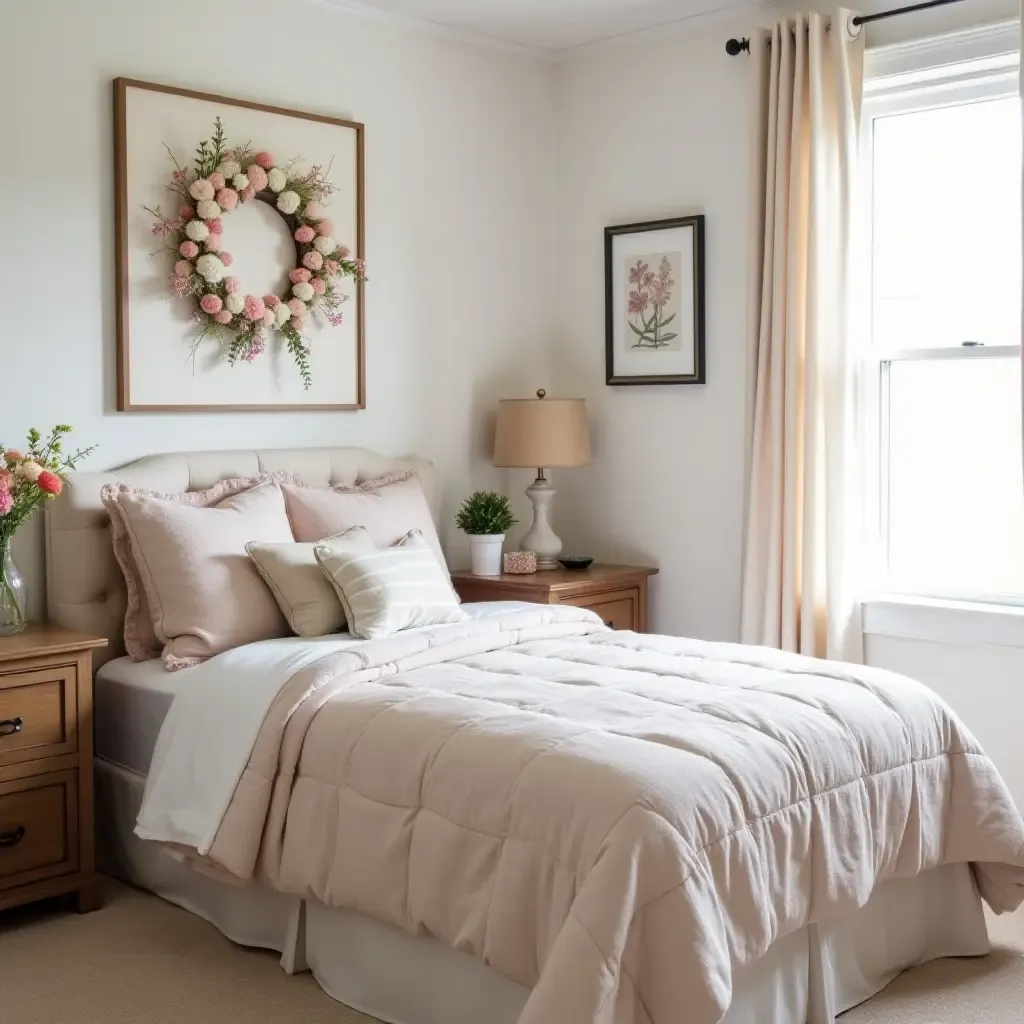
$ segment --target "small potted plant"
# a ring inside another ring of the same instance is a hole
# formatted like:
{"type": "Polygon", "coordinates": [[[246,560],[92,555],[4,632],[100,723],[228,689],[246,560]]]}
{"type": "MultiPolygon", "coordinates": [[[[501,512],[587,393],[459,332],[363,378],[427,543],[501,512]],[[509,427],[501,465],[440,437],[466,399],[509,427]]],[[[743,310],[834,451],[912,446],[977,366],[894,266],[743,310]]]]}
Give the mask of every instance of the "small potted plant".
{"type": "Polygon", "coordinates": [[[501,574],[502,545],[507,532],[517,521],[512,513],[509,500],[506,496],[490,491],[476,491],[465,500],[455,517],[456,526],[469,536],[471,545],[471,570],[474,575],[485,576],[496,576],[501,574]]]}
{"type": "Polygon", "coordinates": [[[18,633],[25,629],[25,591],[24,580],[12,558],[11,541],[17,529],[48,501],[60,494],[63,487],[62,473],[75,468],[78,462],[94,451],[92,447],[69,454],[63,453],[62,444],[64,436],[72,431],[70,425],[58,424],[45,439],[34,427],[28,433],[26,451],[0,445],[0,636],[18,633]]]}

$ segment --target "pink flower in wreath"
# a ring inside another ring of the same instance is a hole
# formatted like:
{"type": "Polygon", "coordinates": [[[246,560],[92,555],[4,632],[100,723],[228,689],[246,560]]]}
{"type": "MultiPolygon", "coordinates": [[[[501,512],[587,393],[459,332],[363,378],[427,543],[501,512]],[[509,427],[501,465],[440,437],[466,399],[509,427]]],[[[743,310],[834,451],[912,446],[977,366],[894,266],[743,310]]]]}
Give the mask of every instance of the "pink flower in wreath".
{"type": "Polygon", "coordinates": [[[200,299],[200,308],[208,314],[213,315],[221,311],[223,307],[223,301],[218,295],[211,293],[207,293],[200,299]]]}
{"type": "Polygon", "coordinates": [[[219,253],[221,246],[221,235],[212,233],[208,235],[208,236],[204,244],[208,252],[212,252],[219,253]]]}
{"type": "Polygon", "coordinates": [[[208,180],[216,191],[224,188],[226,183],[223,174],[216,171],[209,175],[208,180]]]}
{"type": "Polygon", "coordinates": [[[312,271],[319,271],[323,265],[323,257],[319,252],[311,251],[305,254],[302,259],[302,265],[312,271]]]}
{"type": "Polygon", "coordinates": [[[324,236],[333,236],[335,232],[334,222],[329,219],[322,219],[317,225],[317,234],[324,236]]]}
{"type": "Polygon", "coordinates": [[[0,491],[8,491],[12,489],[13,485],[13,475],[8,469],[0,469],[0,491]]]}
{"type": "Polygon", "coordinates": [[[254,161],[257,166],[264,170],[270,170],[274,165],[273,156],[267,151],[260,151],[255,154],[254,161]]]}
{"type": "Polygon", "coordinates": [[[223,231],[223,223],[220,217],[216,217],[205,221],[206,224],[211,234],[221,234],[223,231]]]}
{"type": "Polygon", "coordinates": [[[309,281],[312,275],[308,269],[301,267],[296,267],[289,271],[289,279],[293,285],[309,281]]]}
{"type": "Polygon", "coordinates": [[[315,230],[311,226],[303,225],[298,228],[294,233],[294,237],[296,241],[303,244],[312,242],[316,234],[315,230]]]}
{"type": "Polygon", "coordinates": [[[274,311],[270,309],[264,309],[263,324],[267,328],[272,328],[276,323],[276,319],[274,311]]]}
{"type": "Polygon", "coordinates": [[[195,214],[195,210],[193,206],[189,205],[183,205],[179,211],[179,220],[183,223],[193,218],[195,214]]]}
{"type": "Polygon", "coordinates": [[[5,516],[10,512],[13,506],[13,497],[9,490],[0,490],[0,516],[5,516]]]}
{"type": "Polygon", "coordinates": [[[341,259],[347,259],[350,255],[350,250],[347,246],[341,245],[338,250],[338,253],[341,259]]]}
{"type": "Polygon", "coordinates": [[[242,202],[249,202],[254,199],[257,190],[250,184],[239,194],[239,197],[242,202]]]}
{"type": "Polygon", "coordinates": [[[264,190],[268,184],[268,177],[265,170],[257,164],[252,164],[246,172],[250,186],[254,188],[257,192],[264,190]]]}
{"type": "Polygon", "coordinates": [[[189,239],[180,244],[179,249],[180,255],[187,259],[193,259],[198,256],[199,250],[197,244],[189,239]]]}
{"type": "Polygon", "coordinates": [[[229,211],[235,208],[239,200],[239,195],[235,190],[226,187],[220,189],[216,194],[216,201],[223,209],[229,211]]]}
{"type": "Polygon", "coordinates": [[[323,279],[315,276],[310,282],[316,295],[324,295],[326,291],[326,285],[323,279]]]}
{"type": "Polygon", "coordinates": [[[179,296],[183,296],[187,294],[189,290],[189,283],[187,278],[172,273],[171,278],[171,288],[175,295],[179,296]]]}
{"type": "Polygon", "coordinates": [[[294,319],[298,320],[304,316],[306,312],[306,305],[300,300],[296,298],[290,298],[286,304],[291,312],[294,319]]]}
{"type": "Polygon", "coordinates": [[[263,295],[263,302],[267,309],[272,310],[276,309],[281,302],[280,298],[278,296],[271,294],[263,295]]]}
{"type": "Polygon", "coordinates": [[[308,203],[305,209],[305,215],[307,219],[315,221],[323,219],[326,215],[326,210],[316,201],[308,203]]]}
{"type": "Polygon", "coordinates": [[[178,260],[174,266],[174,275],[182,277],[188,277],[192,272],[192,265],[186,260],[178,260]]]}
{"type": "Polygon", "coordinates": [[[262,320],[266,311],[265,307],[262,301],[259,297],[253,295],[249,295],[245,297],[244,314],[246,318],[253,321],[262,320]]]}
{"type": "Polygon", "coordinates": [[[224,265],[226,267],[232,265],[233,261],[233,256],[230,252],[224,251],[218,252],[218,257],[224,265]]]}
{"type": "Polygon", "coordinates": [[[224,278],[225,293],[230,294],[237,293],[240,288],[240,282],[239,278],[232,276],[224,278]]]}
{"type": "Polygon", "coordinates": [[[7,449],[4,454],[4,458],[8,466],[14,465],[16,463],[23,461],[26,457],[24,453],[16,449],[7,449]]]}
{"type": "Polygon", "coordinates": [[[336,260],[332,259],[325,260],[324,268],[326,273],[332,277],[337,275],[338,271],[338,264],[336,260]]]}
{"type": "Polygon", "coordinates": [[[231,323],[232,315],[227,309],[222,309],[213,315],[213,319],[217,322],[225,325],[231,323]]]}

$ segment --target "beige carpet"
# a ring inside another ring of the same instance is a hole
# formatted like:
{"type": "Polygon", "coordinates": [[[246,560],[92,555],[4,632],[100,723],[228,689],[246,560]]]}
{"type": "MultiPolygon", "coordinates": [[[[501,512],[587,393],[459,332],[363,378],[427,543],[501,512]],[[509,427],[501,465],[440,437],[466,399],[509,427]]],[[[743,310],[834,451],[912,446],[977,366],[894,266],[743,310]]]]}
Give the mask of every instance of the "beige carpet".
{"type": "MultiPolygon", "coordinates": [[[[341,1006],[321,992],[309,974],[288,977],[278,968],[275,954],[237,948],[205,922],[150,895],[110,883],[107,904],[95,914],[80,916],[53,904],[0,913],[0,1020],[21,1024],[286,1024],[372,1024],[372,1019],[341,1006]]],[[[938,961],[904,973],[878,996],[843,1017],[843,1024],[1015,1024],[1024,1021],[1024,914],[993,920],[994,953],[984,958],[938,961]]]]}

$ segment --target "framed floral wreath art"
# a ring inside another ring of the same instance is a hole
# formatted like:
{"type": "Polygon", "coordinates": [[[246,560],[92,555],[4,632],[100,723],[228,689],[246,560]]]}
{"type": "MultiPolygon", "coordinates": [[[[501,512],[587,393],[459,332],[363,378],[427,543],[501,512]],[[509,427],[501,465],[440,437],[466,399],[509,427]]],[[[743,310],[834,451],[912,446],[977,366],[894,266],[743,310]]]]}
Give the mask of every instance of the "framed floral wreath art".
{"type": "Polygon", "coordinates": [[[363,373],[362,124],[120,79],[115,81],[117,196],[119,409],[312,408],[365,408],[363,373]],[[288,244],[258,234],[256,246],[273,249],[273,255],[243,251],[247,233],[232,227],[237,211],[260,203],[287,232],[288,244]],[[146,202],[158,193],[153,173],[134,175],[135,168],[154,169],[155,131],[162,128],[171,138],[159,144],[171,169],[162,173],[163,202],[146,202]],[[242,268],[266,256],[272,263],[250,282],[242,268]],[[188,150],[183,140],[201,116],[207,118],[207,138],[193,134],[188,150]],[[281,143],[302,146],[282,159],[281,143]]]}

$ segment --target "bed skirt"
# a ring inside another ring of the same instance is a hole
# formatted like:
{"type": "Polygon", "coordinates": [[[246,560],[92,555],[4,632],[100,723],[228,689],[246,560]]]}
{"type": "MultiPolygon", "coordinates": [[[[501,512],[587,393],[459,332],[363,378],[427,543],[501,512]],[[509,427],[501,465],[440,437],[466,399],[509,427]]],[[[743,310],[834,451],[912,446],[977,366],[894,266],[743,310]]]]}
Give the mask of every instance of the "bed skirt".
{"type": "MultiPolygon", "coordinates": [[[[144,790],[145,778],[98,758],[96,762],[97,835],[101,870],[154,893],[205,919],[238,944],[278,950],[286,972],[311,970],[321,987],[333,998],[389,1024],[479,1024],[483,1007],[489,1024],[515,1024],[529,991],[502,977],[471,956],[454,951],[431,938],[419,938],[354,912],[329,908],[318,902],[280,894],[259,886],[236,886],[201,875],[159,846],[139,840],[132,831],[144,790]]],[[[721,1024],[835,1024],[835,1016],[874,995],[906,968],[943,956],[981,955],[990,951],[983,909],[967,864],[941,866],[915,878],[890,880],[879,885],[866,905],[855,912],[804,928],[775,943],[763,958],[735,972],[733,1002],[721,1024]]]]}

